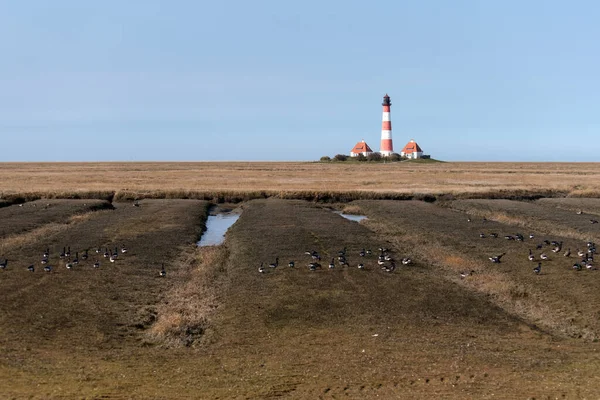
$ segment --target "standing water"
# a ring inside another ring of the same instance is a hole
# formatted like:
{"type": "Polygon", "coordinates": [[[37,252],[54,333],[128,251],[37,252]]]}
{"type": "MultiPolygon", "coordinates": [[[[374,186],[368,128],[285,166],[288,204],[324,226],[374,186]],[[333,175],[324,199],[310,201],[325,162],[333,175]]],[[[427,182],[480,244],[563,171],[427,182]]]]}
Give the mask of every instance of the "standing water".
{"type": "Polygon", "coordinates": [[[209,215],[206,224],[206,231],[202,234],[201,239],[197,244],[198,247],[221,245],[224,241],[226,231],[239,219],[240,215],[239,213],[220,213],[215,215],[209,215]]]}
{"type": "Polygon", "coordinates": [[[333,211],[337,214],[347,219],[352,221],[359,222],[367,218],[367,216],[361,215],[346,214],[340,211],[333,211]]]}

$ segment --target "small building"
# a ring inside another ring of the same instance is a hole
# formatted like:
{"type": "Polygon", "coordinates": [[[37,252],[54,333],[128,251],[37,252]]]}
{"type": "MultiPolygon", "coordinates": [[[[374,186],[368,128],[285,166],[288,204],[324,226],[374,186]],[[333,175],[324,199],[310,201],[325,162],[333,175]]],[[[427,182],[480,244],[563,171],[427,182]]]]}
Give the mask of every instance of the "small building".
{"type": "Polygon", "coordinates": [[[417,143],[412,139],[404,146],[404,147],[400,153],[400,157],[405,157],[409,159],[413,159],[422,158],[423,156],[423,151],[417,143]]]}
{"type": "Polygon", "coordinates": [[[366,157],[367,156],[372,153],[373,153],[372,149],[368,146],[364,140],[361,140],[363,141],[357,143],[351,151],[350,154],[351,157],[356,157],[360,155],[361,154],[366,157]]]}

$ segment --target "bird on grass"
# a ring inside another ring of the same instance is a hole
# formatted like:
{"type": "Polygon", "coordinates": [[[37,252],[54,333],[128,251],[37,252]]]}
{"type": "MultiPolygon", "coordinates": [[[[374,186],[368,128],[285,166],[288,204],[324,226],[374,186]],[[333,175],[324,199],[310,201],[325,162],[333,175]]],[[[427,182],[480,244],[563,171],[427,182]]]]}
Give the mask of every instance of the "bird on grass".
{"type": "Polygon", "coordinates": [[[126,248],[124,244],[123,244],[121,248],[121,253],[123,253],[123,254],[127,253],[128,249],[126,248]]]}
{"type": "Polygon", "coordinates": [[[533,239],[534,238],[534,234],[529,234],[529,239],[533,239]]]}
{"type": "Polygon", "coordinates": [[[43,256],[43,258],[49,258],[50,253],[49,252],[49,248],[48,248],[44,251],[43,256]]]}
{"type": "Polygon", "coordinates": [[[321,268],[321,264],[320,264],[317,262],[313,262],[309,264],[309,270],[312,271],[316,271],[316,269],[321,268]]]}
{"type": "Polygon", "coordinates": [[[332,258],[330,263],[329,264],[329,269],[334,269],[335,267],[334,258],[332,258]]]}
{"type": "Polygon", "coordinates": [[[401,261],[403,265],[408,265],[412,264],[412,260],[410,258],[406,257],[401,260],[401,261]]]}
{"type": "Polygon", "coordinates": [[[571,254],[570,248],[562,255],[565,257],[569,257],[571,254]]]}
{"type": "Polygon", "coordinates": [[[581,250],[578,249],[577,255],[580,257],[583,257],[585,254],[585,252],[581,250]]]}
{"type": "Polygon", "coordinates": [[[139,200],[138,202],[137,200],[133,202],[133,206],[136,207],[140,207],[140,205],[139,200]]]}
{"type": "Polygon", "coordinates": [[[582,215],[583,213],[583,211],[581,210],[579,210],[575,213],[578,215],[582,215]]]}
{"type": "Polygon", "coordinates": [[[47,264],[48,262],[48,258],[42,258],[41,263],[42,264],[47,264]]]}
{"type": "Polygon", "coordinates": [[[365,257],[366,256],[366,252],[364,248],[359,252],[359,256],[361,257],[365,257]]]}
{"type": "Polygon", "coordinates": [[[44,266],[43,270],[46,272],[51,272],[52,270],[52,266],[48,265],[44,266]]]}
{"type": "Polygon", "coordinates": [[[591,224],[598,224],[598,220],[592,219],[590,221],[591,224]]]}
{"type": "Polygon", "coordinates": [[[294,261],[290,261],[288,264],[288,267],[293,268],[295,267],[295,263],[294,261]]]}
{"type": "Polygon", "coordinates": [[[540,259],[544,260],[548,260],[549,258],[545,253],[541,253],[543,254],[540,254],[540,259]]]}
{"type": "Polygon", "coordinates": [[[96,261],[93,265],[93,268],[98,268],[100,267],[100,263],[97,259],[96,261]]]}
{"type": "Polygon", "coordinates": [[[68,258],[69,258],[71,254],[70,247],[69,245],[67,248],[67,251],[65,253],[65,257],[68,258]]]}
{"type": "Polygon", "coordinates": [[[358,265],[358,269],[364,269],[365,267],[363,263],[359,263],[358,265]]]}
{"type": "Polygon", "coordinates": [[[275,262],[270,264],[269,265],[270,268],[274,268],[278,267],[278,262],[279,258],[277,257],[275,262]]]}
{"type": "Polygon", "coordinates": [[[59,255],[60,258],[62,259],[66,257],[66,246],[65,248],[64,246],[62,251],[59,255]]]}
{"type": "Polygon", "coordinates": [[[488,235],[493,238],[498,238],[498,234],[494,232],[493,232],[488,235]]]}
{"type": "Polygon", "coordinates": [[[78,265],[79,262],[78,253],[77,251],[75,254],[75,257],[72,262],[74,266],[75,265],[78,265]]]}
{"type": "Polygon", "coordinates": [[[392,262],[389,267],[386,267],[385,270],[387,272],[393,272],[395,270],[396,266],[394,262],[392,262]]]}
{"type": "Polygon", "coordinates": [[[479,236],[481,238],[485,238],[486,237],[484,233],[480,233],[479,236]]]}
{"type": "Polygon", "coordinates": [[[82,255],[82,260],[84,260],[84,261],[88,259],[88,250],[86,249],[82,255]]]}
{"type": "Polygon", "coordinates": [[[5,269],[7,268],[8,261],[6,258],[4,262],[0,262],[0,269],[4,270],[5,269]]]}
{"type": "Polygon", "coordinates": [[[112,253],[112,250],[109,258],[109,259],[111,263],[114,263],[115,262],[117,258],[117,254],[112,253]]]}
{"type": "Polygon", "coordinates": [[[261,273],[265,273],[266,270],[264,266],[264,263],[261,262],[261,264],[259,268],[258,267],[258,272],[261,273]]]}
{"type": "Polygon", "coordinates": [[[572,268],[577,271],[581,271],[582,269],[582,265],[578,263],[574,263],[576,264],[573,264],[572,268]]]}
{"type": "Polygon", "coordinates": [[[34,272],[35,270],[34,265],[29,265],[31,266],[27,266],[29,267],[27,268],[29,272],[34,272]]]}
{"type": "Polygon", "coordinates": [[[504,253],[501,254],[496,256],[489,257],[489,260],[493,263],[499,263],[501,262],[501,258],[506,254],[504,253]]]}
{"type": "Polygon", "coordinates": [[[528,257],[529,261],[533,261],[535,260],[535,256],[533,254],[531,249],[529,249],[529,253],[528,257]]]}
{"type": "Polygon", "coordinates": [[[164,262],[162,265],[161,271],[159,272],[159,276],[162,277],[166,277],[166,269],[165,271],[164,262]]]}
{"type": "Polygon", "coordinates": [[[534,273],[538,274],[538,276],[541,272],[541,263],[538,263],[538,266],[534,268],[533,269],[534,273]]]}
{"type": "Polygon", "coordinates": [[[460,273],[461,278],[463,279],[474,274],[475,272],[476,271],[472,270],[468,272],[466,271],[464,271],[460,273]]]}
{"type": "Polygon", "coordinates": [[[72,269],[73,267],[73,263],[69,260],[67,260],[66,264],[65,262],[65,267],[68,269],[72,269]]]}
{"type": "Polygon", "coordinates": [[[108,249],[109,248],[105,248],[105,250],[103,254],[104,259],[105,258],[108,258],[110,255],[108,249]]]}

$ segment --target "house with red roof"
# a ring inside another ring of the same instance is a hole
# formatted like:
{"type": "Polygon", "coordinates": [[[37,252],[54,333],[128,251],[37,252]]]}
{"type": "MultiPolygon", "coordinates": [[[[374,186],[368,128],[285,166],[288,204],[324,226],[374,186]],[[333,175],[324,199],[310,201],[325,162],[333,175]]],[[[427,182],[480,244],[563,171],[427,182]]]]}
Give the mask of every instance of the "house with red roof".
{"type": "Polygon", "coordinates": [[[372,153],[373,153],[372,149],[368,146],[364,140],[361,140],[363,141],[357,143],[351,151],[350,154],[351,157],[356,157],[360,155],[361,154],[366,157],[367,156],[372,153]]]}
{"type": "Polygon", "coordinates": [[[414,159],[421,158],[423,155],[423,151],[417,143],[412,139],[404,146],[404,147],[400,153],[400,157],[405,157],[410,159],[414,159]]]}

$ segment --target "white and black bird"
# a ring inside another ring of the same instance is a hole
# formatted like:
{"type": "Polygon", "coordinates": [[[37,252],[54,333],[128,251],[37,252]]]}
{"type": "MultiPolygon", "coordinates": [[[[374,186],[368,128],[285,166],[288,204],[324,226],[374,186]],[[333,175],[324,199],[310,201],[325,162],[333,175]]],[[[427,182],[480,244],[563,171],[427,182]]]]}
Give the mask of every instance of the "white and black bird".
{"type": "Polygon", "coordinates": [[[476,272],[473,270],[469,271],[464,271],[460,273],[461,278],[463,279],[474,274],[476,272]]]}
{"type": "Polygon", "coordinates": [[[121,253],[123,254],[127,253],[128,250],[124,244],[121,247],[121,253]]]}
{"type": "Polygon", "coordinates": [[[401,261],[403,265],[408,265],[412,264],[412,260],[410,258],[406,257],[404,259],[403,257],[401,261]]]}
{"type": "Polygon", "coordinates": [[[358,265],[358,269],[364,269],[365,267],[363,263],[359,263],[358,265]]]}
{"type": "Polygon", "coordinates": [[[538,263],[538,266],[534,268],[533,269],[534,273],[538,274],[538,276],[541,272],[542,263],[538,263]]]}
{"type": "Polygon", "coordinates": [[[571,253],[570,248],[568,248],[567,251],[564,252],[563,256],[566,257],[570,257],[571,253]]]}
{"type": "Polygon", "coordinates": [[[88,259],[88,250],[86,249],[82,255],[81,259],[84,261],[88,259]]]}
{"type": "Polygon", "coordinates": [[[27,269],[28,269],[29,272],[34,272],[35,270],[34,265],[29,265],[27,269]]]}
{"type": "Polygon", "coordinates": [[[386,267],[385,270],[387,272],[393,272],[396,268],[396,266],[394,262],[393,262],[389,265],[391,266],[386,267]]]}
{"type": "Polygon", "coordinates": [[[103,254],[104,259],[105,258],[108,258],[110,255],[108,249],[109,248],[105,248],[105,250],[103,254]]]}
{"type": "Polygon", "coordinates": [[[289,261],[288,266],[288,267],[293,268],[295,267],[295,262],[293,261],[289,261]]]}
{"type": "Polygon", "coordinates": [[[501,258],[506,254],[504,253],[501,254],[496,256],[489,257],[489,260],[493,263],[499,263],[501,262],[501,258]]]}
{"type": "Polygon", "coordinates": [[[483,233],[480,233],[479,236],[480,238],[484,238],[487,236],[483,233]]]}
{"type": "Polygon", "coordinates": [[[364,248],[359,252],[359,256],[361,257],[365,257],[366,255],[366,251],[364,248]]]}
{"type": "Polygon", "coordinates": [[[46,272],[51,272],[52,270],[52,266],[48,265],[44,266],[43,270],[46,272]]]}
{"type": "Polygon", "coordinates": [[[540,259],[544,260],[548,260],[549,258],[545,253],[541,253],[539,257],[540,257],[540,259]]]}
{"type": "Polygon", "coordinates": [[[275,262],[270,264],[269,265],[270,268],[277,268],[278,266],[279,258],[277,257],[275,262]]]}
{"type": "Polygon", "coordinates": [[[65,264],[65,267],[68,269],[72,269],[73,267],[73,262],[72,264],[71,260],[67,260],[65,264]]]}
{"type": "Polygon", "coordinates": [[[9,259],[5,259],[4,262],[0,262],[0,269],[4,270],[5,269],[7,268],[8,260],[9,259]]]}
{"type": "Polygon", "coordinates": [[[529,249],[529,253],[528,257],[529,261],[533,261],[535,260],[535,256],[533,254],[531,249],[529,249]]]}
{"type": "Polygon", "coordinates": [[[258,272],[261,273],[265,273],[266,270],[264,266],[264,263],[261,262],[261,264],[259,268],[258,267],[258,272]]]}
{"type": "Polygon", "coordinates": [[[334,269],[335,267],[334,258],[332,258],[330,263],[329,264],[329,269],[334,269]]]}
{"type": "Polygon", "coordinates": [[[79,262],[78,253],[77,251],[75,254],[75,257],[72,261],[73,265],[78,265],[79,262]]]}
{"type": "Polygon", "coordinates": [[[96,261],[93,265],[93,268],[98,268],[100,267],[100,263],[97,259],[96,261]]]}

